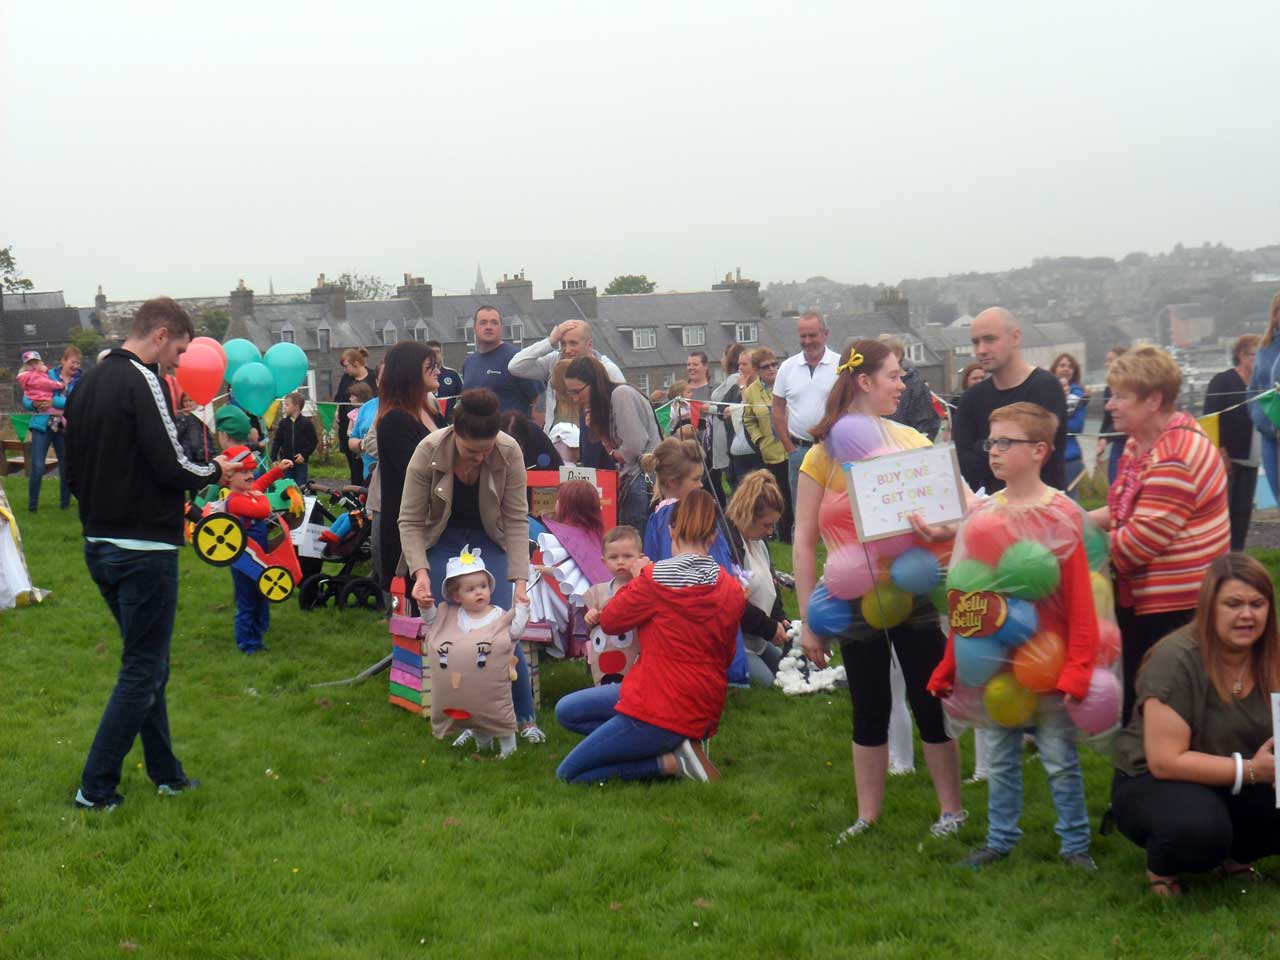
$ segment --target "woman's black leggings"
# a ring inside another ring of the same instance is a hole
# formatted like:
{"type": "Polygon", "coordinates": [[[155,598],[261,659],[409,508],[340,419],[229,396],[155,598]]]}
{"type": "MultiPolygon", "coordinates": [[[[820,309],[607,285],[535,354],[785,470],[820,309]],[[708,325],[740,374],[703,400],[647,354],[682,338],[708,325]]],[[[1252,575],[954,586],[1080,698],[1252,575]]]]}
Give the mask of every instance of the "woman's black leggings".
{"type": "Polygon", "coordinates": [[[1243,788],[1239,796],[1231,796],[1229,790],[1183,781],[1160,780],[1149,774],[1132,777],[1117,771],[1112,783],[1112,803],[1116,825],[1123,834],[1147,852],[1147,869],[1160,876],[1208,872],[1228,859],[1244,864],[1280,852],[1280,810],[1276,810],[1274,789],[1268,784],[1243,788]]]}
{"type": "Polygon", "coordinates": [[[915,624],[908,623],[888,630],[889,640],[883,634],[870,638],[841,642],[841,648],[853,709],[853,742],[859,746],[878,747],[887,744],[892,699],[890,685],[890,639],[904,675],[909,705],[924,743],[942,743],[948,741],[941,702],[926,690],[927,681],[945,653],[945,639],[935,622],[915,624]]]}
{"type": "Polygon", "coordinates": [[[1194,609],[1142,615],[1136,615],[1134,608],[1116,605],[1117,624],[1122,638],[1123,696],[1122,725],[1127,726],[1131,718],[1134,707],[1136,675],[1148,651],[1163,637],[1190,623],[1195,613],[1194,609]]]}

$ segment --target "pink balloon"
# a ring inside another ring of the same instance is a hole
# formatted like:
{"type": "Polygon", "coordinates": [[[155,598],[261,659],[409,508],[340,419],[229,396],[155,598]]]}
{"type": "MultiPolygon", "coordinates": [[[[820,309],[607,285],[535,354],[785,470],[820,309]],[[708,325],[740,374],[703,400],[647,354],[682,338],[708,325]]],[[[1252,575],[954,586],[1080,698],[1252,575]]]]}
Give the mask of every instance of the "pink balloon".
{"type": "Polygon", "coordinates": [[[1119,657],[1121,650],[1121,635],[1117,624],[1113,621],[1101,618],[1098,622],[1099,638],[1099,645],[1097,659],[1097,665],[1105,667],[1110,666],[1119,657]]]}
{"type": "Polygon", "coordinates": [[[867,554],[862,545],[856,543],[839,547],[828,556],[823,573],[823,578],[831,594],[836,597],[845,600],[857,599],[867,593],[875,583],[874,556],[869,563],[867,554]]]}
{"type": "Polygon", "coordinates": [[[221,358],[222,363],[225,369],[226,359],[226,354],[222,344],[213,338],[205,336],[194,337],[189,346],[194,346],[198,344],[202,344],[210,347],[216,351],[221,358]]]}
{"type": "Polygon", "coordinates": [[[1120,682],[1114,673],[1107,669],[1095,668],[1090,679],[1089,690],[1085,698],[1080,703],[1066,703],[1067,713],[1078,728],[1090,736],[1100,734],[1119,724],[1122,699],[1120,682]]]}
{"type": "Polygon", "coordinates": [[[969,726],[979,723],[985,716],[982,688],[968,686],[957,683],[954,687],[951,695],[942,701],[944,712],[956,723],[969,726]]]}
{"type": "Polygon", "coordinates": [[[872,542],[868,545],[874,558],[881,562],[890,562],[908,550],[919,545],[914,534],[907,533],[872,542]]]}

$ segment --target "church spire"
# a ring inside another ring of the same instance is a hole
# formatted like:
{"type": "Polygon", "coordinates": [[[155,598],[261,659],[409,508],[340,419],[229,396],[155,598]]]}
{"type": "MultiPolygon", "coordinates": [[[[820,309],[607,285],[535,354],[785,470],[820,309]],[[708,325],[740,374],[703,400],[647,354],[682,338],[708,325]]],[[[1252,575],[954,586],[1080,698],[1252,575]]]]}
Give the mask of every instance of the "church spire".
{"type": "Polygon", "coordinates": [[[480,266],[481,265],[477,264],[476,278],[472,293],[475,296],[488,296],[489,292],[483,278],[480,266]]]}

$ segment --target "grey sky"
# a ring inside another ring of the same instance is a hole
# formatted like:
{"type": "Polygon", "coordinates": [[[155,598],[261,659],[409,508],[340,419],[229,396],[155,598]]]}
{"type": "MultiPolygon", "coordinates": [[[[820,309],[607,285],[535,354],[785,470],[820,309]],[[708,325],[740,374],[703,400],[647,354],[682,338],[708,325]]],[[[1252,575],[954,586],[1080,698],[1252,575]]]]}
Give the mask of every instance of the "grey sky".
{"type": "Polygon", "coordinates": [[[1021,265],[1040,255],[1115,255],[1207,240],[1244,248],[1280,240],[1280,153],[1275,46],[1280,8],[1274,1],[1219,3],[762,3],[366,2],[329,5],[268,0],[206,4],[13,0],[0,6],[4,38],[1,245],[13,243],[26,275],[84,305],[100,281],[112,299],[225,292],[242,276],[258,291],[307,289],[318,272],[419,273],[442,290],[469,290],[479,261],[489,282],[523,267],[541,297],[570,275],[603,285],[617,273],[645,272],[663,288],[699,289],[735,266],[765,283],[820,274],[866,282],[1021,265]]]}

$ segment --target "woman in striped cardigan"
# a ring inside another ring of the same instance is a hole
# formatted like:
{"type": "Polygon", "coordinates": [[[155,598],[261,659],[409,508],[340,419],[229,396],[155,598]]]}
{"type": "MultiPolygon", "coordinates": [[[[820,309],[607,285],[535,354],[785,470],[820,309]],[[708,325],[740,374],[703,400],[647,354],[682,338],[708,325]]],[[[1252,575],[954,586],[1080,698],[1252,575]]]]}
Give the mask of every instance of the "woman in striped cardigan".
{"type": "Polygon", "coordinates": [[[1225,472],[1217,448],[1191,415],[1176,411],[1175,404],[1181,385],[1181,372],[1169,353],[1147,345],[1116,358],[1107,375],[1111,396],[1106,405],[1117,430],[1129,435],[1106,506],[1092,513],[1110,533],[1111,564],[1115,578],[1116,619],[1122,634],[1124,685],[1123,722],[1127,724],[1133,707],[1134,679],[1145,654],[1160,638],[1192,621],[1201,583],[1212,560],[1229,552],[1230,533],[1225,472]]]}

